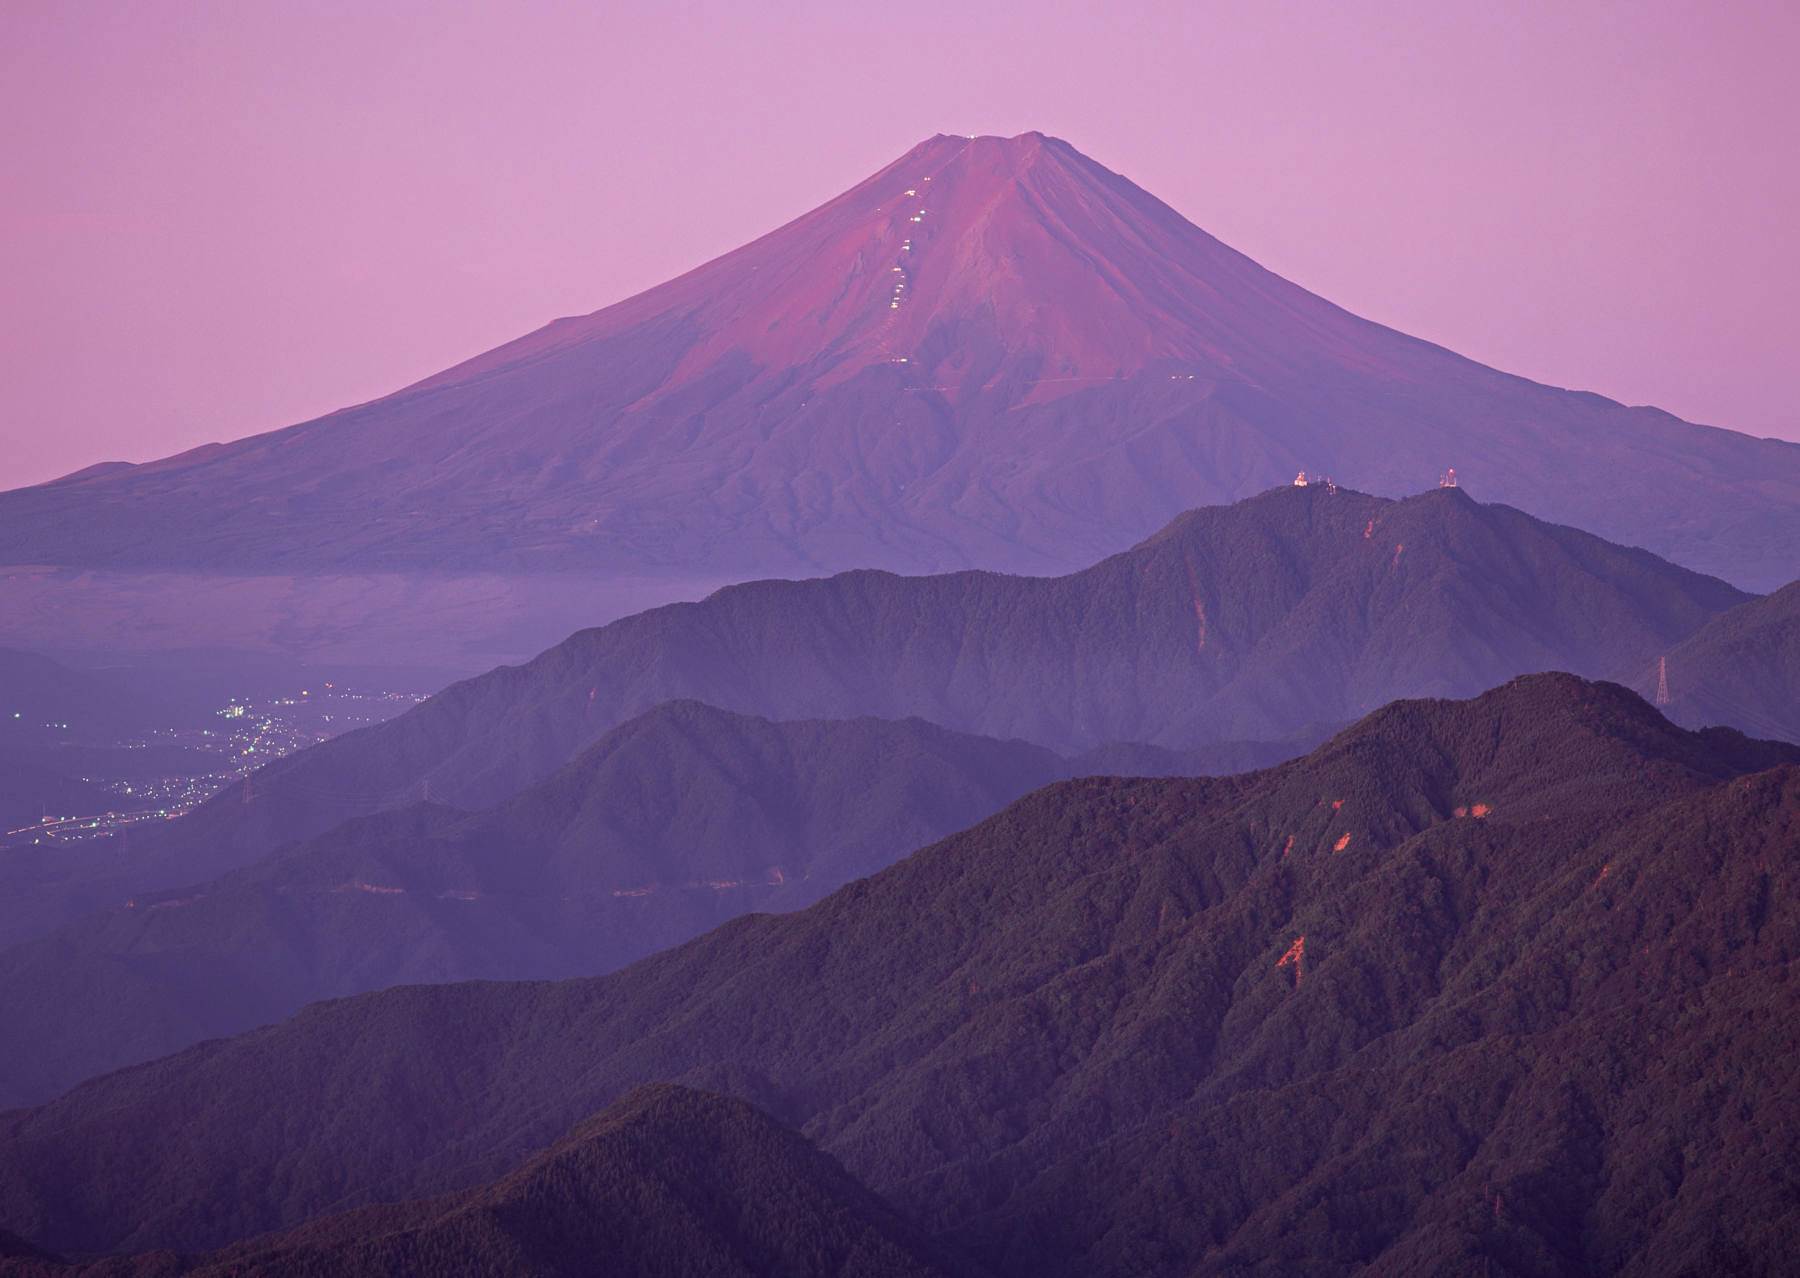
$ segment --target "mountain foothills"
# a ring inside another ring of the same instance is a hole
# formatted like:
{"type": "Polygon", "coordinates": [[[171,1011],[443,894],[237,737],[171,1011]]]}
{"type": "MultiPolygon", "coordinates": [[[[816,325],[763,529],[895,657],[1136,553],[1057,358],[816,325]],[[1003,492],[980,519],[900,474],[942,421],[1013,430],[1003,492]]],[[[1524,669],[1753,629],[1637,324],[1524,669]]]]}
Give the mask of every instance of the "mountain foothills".
{"type": "Polygon", "coordinates": [[[518,1170],[490,1185],[430,1200],[366,1208],[211,1254],[167,1254],[71,1265],[41,1252],[0,1263],[0,1271],[21,1278],[147,1278],[257,1274],[274,1278],[532,1274],[578,1278],[601,1272],[656,1278],[755,1278],[776,1274],[801,1278],[948,1278],[973,1271],[940,1255],[936,1246],[806,1141],[741,1102],[673,1086],[643,1088],[587,1121],[518,1170]]]}
{"type": "Polygon", "coordinates": [[[359,818],[215,881],[137,899],[0,954],[0,1020],[25,1050],[0,1059],[0,1107],[45,1099],[90,1076],[290,1015],[304,1003],[408,982],[591,975],[606,972],[752,910],[792,910],[982,818],[1046,782],[1127,762],[1142,772],[1206,771],[1212,759],[1139,749],[1070,761],[1037,746],[952,733],[917,720],[770,723],[690,702],[665,704],[616,729],[549,779],[476,815],[429,803],[359,818]]]}
{"type": "Polygon", "coordinates": [[[950,732],[919,720],[774,722],[672,701],[616,729],[549,779],[476,815],[427,802],[357,819],[214,881],[144,896],[0,953],[0,1019],[29,1050],[0,1061],[0,1107],[44,1100],[90,1076],[290,1015],[305,1003],[410,982],[595,975],[688,939],[744,912],[797,909],[917,848],[985,818],[1020,795],[1058,778],[1104,772],[1162,775],[1238,771],[1289,756],[1290,748],[1235,746],[1183,753],[1125,744],[1066,759],[1040,747],[950,732]]]}
{"type": "MultiPolygon", "coordinates": [[[[1775,1273],[1800,1243],[1793,1150],[1800,1124],[1800,990],[1794,979],[1800,840],[1800,747],[1675,727],[1624,687],[1538,674],[1466,701],[1401,701],[1369,715],[1302,759],[1236,778],[1063,781],[796,914],[748,916],[609,976],[557,983],[412,986],[311,1007],[292,1020],[98,1079],[45,1106],[0,1116],[0,1224],[37,1247],[66,1252],[217,1249],[274,1229],[403,1248],[504,1177],[537,1175],[572,1126],[653,1081],[733,1093],[801,1132],[940,1243],[996,1275],[1299,1273],[1775,1273]],[[348,1218],[305,1224],[345,1209],[390,1214],[379,1240],[348,1218]],[[447,1193],[445,1209],[378,1206],[447,1193]]],[[[507,1237],[500,1210],[473,1237],[507,1237]]],[[[654,1209],[643,1228],[689,1228],[654,1209]]],[[[761,1214],[759,1182],[740,1210],[761,1214]]]]}
{"type": "Polygon", "coordinates": [[[547,777],[610,729],[668,699],[690,699],[764,718],[922,718],[958,731],[1027,741],[1069,755],[1124,741],[1181,751],[1233,742],[1293,742],[1288,755],[1395,696],[1470,695],[1521,673],[1551,669],[1608,677],[1636,671],[1748,596],[1718,580],[1446,488],[1397,502],[1330,486],[1285,486],[1228,507],[1192,510],[1137,547],[1060,579],[968,572],[911,579],[868,570],[819,580],[751,582],[578,633],[533,660],[456,684],[395,720],[271,763],[126,856],[55,857],[0,868],[13,908],[0,917],[0,934],[17,941],[140,892],[199,883],[357,816],[428,799],[486,808],[547,777]]]}
{"type": "Polygon", "coordinates": [[[1631,683],[1647,697],[1658,697],[1661,685],[1666,683],[1668,700],[1661,708],[1672,720],[1691,726],[1726,722],[1756,735],[1800,742],[1800,580],[1768,596],[1753,599],[1721,615],[1669,651],[1665,660],[1648,664],[1631,683]]]}
{"type": "Polygon", "coordinates": [[[1490,497],[1762,590],[1794,578],[1800,534],[1800,446],[1689,424],[1665,413],[1525,381],[1354,316],[1257,265],[1066,143],[1031,132],[1014,138],[935,136],[820,208],[675,280],[587,316],[565,319],[395,393],[300,425],[138,466],[106,466],[0,496],[0,563],[238,574],[538,573],[723,579],[864,567],[1064,572],[1133,542],[1189,506],[1240,499],[1307,468],[1389,495],[1415,491],[1455,466],[1490,497]]]}

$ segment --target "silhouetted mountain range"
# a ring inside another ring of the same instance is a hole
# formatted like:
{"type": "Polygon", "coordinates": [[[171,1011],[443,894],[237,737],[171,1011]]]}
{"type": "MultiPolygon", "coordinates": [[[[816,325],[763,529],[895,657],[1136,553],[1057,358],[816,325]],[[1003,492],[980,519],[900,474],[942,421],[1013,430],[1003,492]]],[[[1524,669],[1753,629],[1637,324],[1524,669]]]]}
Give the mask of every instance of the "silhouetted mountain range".
{"type": "Polygon", "coordinates": [[[90,1082],[47,1106],[0,1117],[0,1222],[51,1249],[209,1248],[347,1207],[465,1189],[507,1174],[582,1118],[647,1081],[676,1081],[737,1094],[805,1133],[919,1224],[1000,1275],[1412,1272],[1774,1272],[1800,1241],[1790,1158],[1800,1126],[1800,1014],[1793,983],[1800,748],[1675,727],[1625,688],[1542,674],[1463,702],[1405,701],[1375,712],[1300,761],[1230,779],[1064,781],[795,915],[750,916],[608,977],[570,982],[410,987],[312,1007],[288,1022],[90,1082]]]}
{"type": "Polygon", "coordinates": [[[1469,695],[1520,673],[1557,668],[1595,677],[1633,672],[1747,596],[1720,581],[1445,488],[1397,502],[1340,489],[1286,486],[1232,506],[1192,511],[1141,545],[1066,578],[1024,578],[974,572],[913,579],[866,571],[801,582],[767,581],[727,588],[698,603],[666,606],[575,635],[531,661],[454,685],[398,719],[272,763],[123,859],[51,867],[63,879],[46,887],[14,879],[10,896],[19,906],[0,933],[23,940],[17,918],[40,930],[142,891],[200,882],[353,817],[427,799],[485,808],[544,778],[614,726],[668,699],[692,698],[736,712],[776,718],[920,717],[958,731],[1026,740],[1070,755],[1122,740],[1182,750],[1240,740],[1317,741],[1326,731],[1400,695],[1469,695]]]}
{"type": "MultiPolygon", "coordinates": [[[[961,735],[917,720],[772,723],[689,703],[668,703],[616,729],[549,779],[482,814],[424,803],[352,821],[219,880],[141,898],[0,954],[0,1021],[27,1050],[0,1059],[0,1106],[41,1101],[92,1075],[288,1016],[305,1003],[409,982],[592,975],[607,972],[748,911],[795,909],[938,838],[973,824],[1034,787],[1091,769],[1033,745],[961,735]]],[[[1178,772],[1207,762],[1145,749],[1129,752],[1142,771],[1178,772]]]]}
{"type": "Polygon", "coordinates": [[[849,569],[1067,571],[1138,539],[1192,505],[1237,500],[1309,468],[1391,496],[1417,490],[1454,465],[1487,496],[1763,589],[1793,578],[1800,536],[1800,446],[1687,424],[1666,413],[1528,382],[1354,316],[1257,266],[1128,181],[1058,140],[1031,133],[1012,138],[935,136],[817,210],[675,280],[585,317],[565,319],[384,398],[268,434],[0,495],[0,562],[277,572],[478,569],[727,578],[849,569]]]}
{"type": "Polygon", "coordinates": [[[357,1278],[396,1275],[442,1278],[521,1274],[582,1278],[599,1272],[646,1278],[936,1278],[972,1271],[943,1257],[928,1239],[807,1142],[741,1102],[667,1085],[641,1089],[577,1128],[517,1171],[478,1190],[428,1200],[362,1209],[209,1255],[154,1254],[71,1267],[40,1254],[0,1268],[18,1278],[160,1278],[173,1275],[357,1278]]]}

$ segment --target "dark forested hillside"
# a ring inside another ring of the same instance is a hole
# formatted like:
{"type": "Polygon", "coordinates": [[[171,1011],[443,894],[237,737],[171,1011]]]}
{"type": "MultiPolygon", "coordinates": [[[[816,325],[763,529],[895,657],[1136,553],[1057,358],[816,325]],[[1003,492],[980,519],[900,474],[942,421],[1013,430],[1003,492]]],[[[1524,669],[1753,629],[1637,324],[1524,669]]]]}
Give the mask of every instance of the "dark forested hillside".
{"type": "Polygon", "coordinates": [[[512,1174],[480,1189],[433,1199],[361,1209],[216,1253],[184,1256],[164,1253],[70,1266],[22,1249],[10,1263],[0,1240],[0,1273],[26,1278],[156,1278],[172,1275],[363,1278],[467,1278],[508,1273],[574,1278],[600,1273],[659,1278],[938,1278],[970,1273],[807,1142],[741,1102],[677,1087],[642,1088],[586,1122],[512,1174]]]}
{"type": "Polygon", "coordinates": [[[1406,701],[1373,713],[1302,760],[1234,779],[1064,781],[795,915],[746,917],[609,977],[575,982],[414,987],[311,1007],[288,1022],[91,1082],[48,1106],[0,1117],[0,1225],[53,1250],[212,1246],[350,1206],[467,1188],[510,1172],[589,1113],[648,1081],[671,1080],[735,1093],[797,1127],[932,1233],[1004,1275],[1417,1272],[1775,1272],[1800,1241],[1793,1153],[1800,1126],[1800,1008],[1793,979],[1800,838],[1800,749],[1675,728],[1626,689],[1550,674],[1518,680],[1469,702],[1406,701]]]}
{"type": "Polygon", "coordinates": [[[755,582],[581,632],[532,661],[457,684],[389,724],[347,735],[268,766],[167,831],[160,843],[47,888],[19,883],[12,895],[43,926],[145,889],[197,882],[354,816],[424,799],[486,807],[547,776],[612,727],[660,702],[683,697],[769,718],[920,717],[958,730],[1026,740],[1068,753],[1123,740],[1177,748],[1246,740],[1285,740],[1350,720],[1398,696],[1469,695],[1520,673],[1556,668],[1599,677],[1636,669],[1747,597],[1717,580],[1448,488],[1397,502],[1319,485],[1278,489],[1232,506],[1192,511],[1140,546],[1066,578],[1025,578],[971,572],[913,579],[865,571],[806,582],[755,582]]]}

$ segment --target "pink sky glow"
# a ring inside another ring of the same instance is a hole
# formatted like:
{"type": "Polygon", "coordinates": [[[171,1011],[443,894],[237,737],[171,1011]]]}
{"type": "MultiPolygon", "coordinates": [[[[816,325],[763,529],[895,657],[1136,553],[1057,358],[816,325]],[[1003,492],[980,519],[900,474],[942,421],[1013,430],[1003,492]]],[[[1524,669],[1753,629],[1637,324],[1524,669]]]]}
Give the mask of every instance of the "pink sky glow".
{"type": "Polygon", "coordinates": [[[1124,174],[1261,263],[1355,311],[1507,370],[1750,432],[1800,439],[1799,291],[1800,119],[1791,76],[1800,59],[1800,8],[1788,3],[1054,3],[447,3],[442,0],[126,3],[11,0],[0,8],[0,176],[0,488],[35,482],[105,459],[140,460],[292,423],[393,389],[564,314],[584,313],[645,288],[766,231],[843,190],[932,133],[1051,132],[1124,174]]]}

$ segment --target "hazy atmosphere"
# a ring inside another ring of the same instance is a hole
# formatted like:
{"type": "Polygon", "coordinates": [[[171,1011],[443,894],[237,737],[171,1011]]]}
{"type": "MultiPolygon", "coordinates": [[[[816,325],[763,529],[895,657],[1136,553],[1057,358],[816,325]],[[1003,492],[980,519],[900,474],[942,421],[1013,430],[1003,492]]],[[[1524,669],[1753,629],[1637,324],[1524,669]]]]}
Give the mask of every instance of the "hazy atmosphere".
{"type": "Polygon", "coordinates": [[[36,482],[106,459],[143,460],[288,424],[384,393],[560,315],[585,313],[655,284],[797,216],[930,135],[1045,132],[1067,139],[1264,265],[1344,307],[1507,371],[1755,434],[1800,438],[1792,341],[1800,246],[1787,224],[1800,198],[1792,69],[1800,52],[1800,9],[1772,0],[1735,4],[1066,4],[475,5],[406,2],[101,6],[16,0],[0,9],[0,107],[14,124],[1,146],[0,265],[11,301],[0,320],[0,488],[36,482]]]}
{"type": "Polygon", "coordinates": [[[1766,6],[1477,4],[958,6],[81,2],[0,14],[0,106],[10,118],[0,256],[0,1278],[1614,1278],[1789,1278],[1800,1237],[1800,422],[1796,415],[1796,14],[1766,6]]]}

